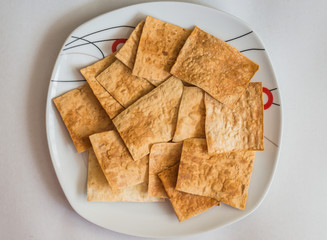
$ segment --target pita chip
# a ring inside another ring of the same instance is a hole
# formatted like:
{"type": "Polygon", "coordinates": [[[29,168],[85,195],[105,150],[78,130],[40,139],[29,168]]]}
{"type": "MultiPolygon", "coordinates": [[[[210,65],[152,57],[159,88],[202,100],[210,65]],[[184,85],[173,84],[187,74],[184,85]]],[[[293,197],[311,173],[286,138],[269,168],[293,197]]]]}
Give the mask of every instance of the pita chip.
{"type": "Polygon", "coordinates": [[[175,76],[186,82],[199,87],[205,91],[217,100],[226,105],[231,106],[238,100],[247,87],[251,79],[260,67],[230,45],[219,39],[205,32],[197,27],[195,28],[185,43],[178,56],[177,59],[170,72],[175,76]]]}
{"type": "Polygon", "coordinates": [[[182,81],[174,77],[172,77],[144,96],[139,99],[116,117],[112,120],[114,124],[132,156],[135,161],[136,161],[149,154],[151,145],[155,143],[163,142],[167,142],[171,140],[175,131],[178,109],[183,89],[182,81]]]}
{"type": "Polygon", "coordinates": [[[212,156],[208,155],[206,141],[207,140],[198,138],[184,140],[183,146],[177,182],[176,186],[176,190],[198,195],[210,197],[236,208],[241,209],[245,209],[249,185],[252,172],[255,155],[255,152],[251,151],[244,151],[224,153],[212,156]]]}
{"type": "Polygon", "coordinates": [[[141,34],[143,29],[144,23],[144,21],[141,21],[136,27],[128,39],[118,52],[117,51],[116,58],[118,59],[128,67],[128,68],[133,69],[134,64],[137,50],[141,34]]]}
{"type": "Polygon", "coordinates": [[[134,161],[130,155],[126,147],[116,131],[109,131],[105,132],[96,134],[90,136],[90,140],[95,153],[104,174],[108,181],[111,188],[115,190],[124,188],[148,181],[148,156],[144,156],[143,158],[138,161],[134,161]]]}
{"type": "Polygon", "coordinates": [[[219,202],[214,199],[207,197],[199,196],[187,193],[182,192],[175,190],[176,180],[177,182],[178,168],[178,164],[175,165],[167,169],[160,173],[159,172],[159,177],[163,184],[178,219],[181,222],[186,220],[203,212],[216,205],[219,205],[219,202]]]}
{"type": "Polygon", "coordinates": [[[182,148],[182,142],[180,143],[160,143],[152,145],[151,150],[149,157],[149,177],[148,192],[149,196],[153,196],[163,198],[167,198],[167,194],[157,174],[172,166],[180,161],[180,159],[182,148]]]}
{"type": "Polygon", "coordinates": [[[191,32],[190,30],[181,28],[181,27],[168,23],[162,21],[149,16],[147,16],[145,22],[138,47],[135,61],[132,74],[146,79],[156,86],[157,86],[165,80],[171,75],[169,72],[175,61],[177,56],[185,41],[191,32]]]}
{"type": "Polygon", "coordinates": [[[114,129],[112,122],[94,95],[91,89],[88,84],[86,84],[78,88],[72,90],[60,96],[53,99],[53,101],[57,108],[67,128],[75,146],[78,153],[80,153],[86,150],[91,147],[89,136],[93,134],[114,129]]]}
{"type": "Polygon", "coordinates": [[[184,87],[184,89],[179,109],[176,129],[173,140],[175,142],[179,142],[185,139],[190,138],[205,138],[205,116],[204,95],[204,91],[196,87],[184,87]]]}
{"type": "Polygon", "coordinates": [[[110,66],[97,76],[96,80],[124,107],[126,108],[134,102],[139,98],[154,89],[154,86],[146,80],[138,77],[131,74],[131,70],[121,62],[119,60],[115,60],[110,66]]]}
{"type": "Polygon", "coordinates": [[[97,98],[102,106],[105,110],[111,119],[121,112],[124,108],[106,91],[96,79],[98,75],[115,61],[115,54],[111,54],[103,59],[91,65],[80,70],[81,73],[87,81],[94,94],[97,98]]]}
{"type": "Polygon", "coordinates": [[[122,190],[117,190],[113,191],[107,181],[97,160],[94,152],[91,147],[88,154],[88,169],[87,192],[87,201],[100,201],[113,202],[117,201],[134,202],[152,202],[163,201],[163,199],[153,197],[149,197],[147,193],[147,184],[146,182],[132,186],[126,188],[122,190]]]}
{"type": "Polygon", "coordinates": [[[232,109],[228,107],[206,94],[205,98],[206,116],[205,124],[208,149],[209,154],[214,154],[232,151],[247,150],[264,150],[264,108],[262,96],[262,82],[254,82],[249,84],[248,88],[246,90],[241,96],[239,100],[235,103],[232,109]]]}

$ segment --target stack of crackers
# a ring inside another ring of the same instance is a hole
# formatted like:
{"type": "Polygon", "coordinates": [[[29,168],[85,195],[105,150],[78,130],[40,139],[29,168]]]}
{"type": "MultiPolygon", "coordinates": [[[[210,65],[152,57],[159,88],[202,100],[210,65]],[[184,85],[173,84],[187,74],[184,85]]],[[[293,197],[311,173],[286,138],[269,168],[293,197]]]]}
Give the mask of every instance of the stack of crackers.
{"type": "Polygon", "coordinates": [[[87,84],[55,98],[54,102],[67,128],[78,152],[88,151],[89,157],[88,170],[87,201],[109,201],[155,202],[169,198],[179,220],[183,221],[221,203],[240,209],[245,208],[251,174],[256,151],[264,151],[262,82],[249,82],[260,67],[233,47],[197,27],[192,30],[186,29],[148,16],[145,20],[139,23],[126,42],[119,51],[81,70],[87,84]]]}

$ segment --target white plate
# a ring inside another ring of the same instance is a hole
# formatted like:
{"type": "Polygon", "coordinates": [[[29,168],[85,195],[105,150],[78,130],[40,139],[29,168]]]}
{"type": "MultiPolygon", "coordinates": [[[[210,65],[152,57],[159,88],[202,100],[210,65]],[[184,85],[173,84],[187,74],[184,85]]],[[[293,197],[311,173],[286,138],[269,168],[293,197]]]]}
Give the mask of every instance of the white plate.
{"type": "Polygon", "coordinates": [[[280,99],[277,82],[267,54],[260,40],[250,27],[235,17],[220,11],[206,7],[187,3],[175,2],[158,2],[134,5],[104,14],[91,20],[74,30],[63,45],[54,68],[49,87],[47,103],[46,121],[48,142],[51,156],[56,173],[62,188],[68,200],[75,211],[90,222],[111,230],[131,235],[147,237],[175,237],[199,233],[227,225],[243,218],[256,209],[262,201],[267,192],[273,177],[278,158],[282,124],[281,115],[280,99]],[[169,203],[99,203],[86,201],[87,162],[86,153],[78,154],[60,117],[52,102],[53,98],[69,90],[85,84],[78,70],[111,53],[113,47],[122,45],[116,39],[127,38],[133,29],[129,26],[134,26],[148,15],[188,28],[191,28],[196,25],[208,32],[224,40],[230,40],[229,43],[244,52],[246,56],[260,65],[260,69],[252,81],[262,81],[265,89],[264,99],[265,103],[265,152],[256,152],[256,158],[249,190],[247,205],[244,211],[238,210],[223,204],[219,207],[214,207],[207,211],[182,223],[179,223],[169,203]]]}

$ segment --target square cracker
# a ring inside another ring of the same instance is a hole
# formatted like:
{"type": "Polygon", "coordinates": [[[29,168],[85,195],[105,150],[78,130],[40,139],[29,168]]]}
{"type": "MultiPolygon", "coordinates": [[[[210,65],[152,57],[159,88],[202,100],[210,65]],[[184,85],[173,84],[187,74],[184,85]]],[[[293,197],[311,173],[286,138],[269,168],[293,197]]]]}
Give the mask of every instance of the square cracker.
{"type": "Polygon", "coordinates": [[[175,190],[176,180],[177,182],[178,168],[178,164],[177,164],[165,170],[159,174],[159,178],[161,179],[170,201],[177,216],[180,222],[184,221],[191,217],[195,216],[203,212],[216,205],[219,205],[219,202],[214,199],[208,197],[200,196],[182,192],[175,190]]]}
{"type": "Polygon", "coordinates": [[[149,163],[148,156],[144,157],[138,161],[134,161],[130,155],[126,147],[116,131],[110,131],[96,134],[90,136],[90,140],[95,153],[104,174],[108,181],[111,188],[114,189],[121,189],[138,184],[144,182],[148,182],[148,169],[149,163]]]}
{"type": "Polygon", "coordinates": [[[106,69],[95,78],[122,106],[126,108],[134,102],[139,98],[154,89],[154,87],[151,83],[144,79],[133,75],[130,69],[117,59],[106,69]]]}
{"type": "Polygon", "coordinates": [[[150,81],[153,85],[157,86],[165,80],[171,75],[169,72],[175,61],[177,56],[185,41],[191,32],[191,30],[181,28],[181,27],[147,16],[145,22],[141,36],[132,73],[137,76],[142,77],[150,81]]]}
{"type": "Polygon", "coordinates": [[[144,20],[143,19],[136,27],[128,39],[118,52],[117,51],[116,58],[118,59],[128,67],[128,68],[133,69],[134,64],[137,50],[140,38],[143,28],[144,24],[144,20]]]}
{"type": "Polygon", "coordinates": [[[250,83],[246,91],[242,94],[240,98],[234,105],[233,110],[206,94],[205,99],[206,115],[205,128],[209,154],[214,154],[232,151],[247,150],[264,150],[264,129],[263,125],[264,115],[264,109],[262,95],[262,82],[253,82],[255,83],[250,83]]]}
{"type": "Polygon", "coordinates": [[[210,197],[236,208],[243,209],[245,208],[248,193],[248,189],[252,172],[255,152],[251,151],[245,151],[225,153],[211,156],[207,153],[206,139],[194,138],[192,139],[184,140],[176,188],[177,190],[198,195],[210,197]]]}
{"type": "Polygon", "coordinates": [[[204,91],[196,87],[184,87],[183,93],[179,109],[177,122],[176,129],[173,139],[174,142],[179,142],[185,139],[190,138],[201,138],[205,137],[205,116],[204,95],[204,91]]]}
{"type": "Polygon", "coordinates": [[[96,77],[98,75],[115,61],[115,54],[111,54],[103,59],[91,65],[80,70],[81,73],[87,81],[94,94],[97,98],[102,106],[105,110],[111,119],[121,112],[124,108],[103,88],[99,82],[97,82],[96,77]]]}
{"type": "Polygon", "coordinates": [[[86,84],[78,88],[72,90],[58,97],[56,97],[53,101],[57,108],[67,128],[75,146],[78,153],[80,153],[86,150],[91,147],[89,136],[95,133],[97,133],[110,130],[114,128],[112,122],[94,95],[91,89],[88,84],[86,84]]]}
{"type": "Polygon", "coordinates": [[[167,198],[167,194],[157,174],[162,171],[172,166],[180,161],[180,159],[182,148],[182,142],[178,143],[160,143],[152,145],[149,157],[149,177],[148,192],[149,196],[153,196],[163,198],[167,198]]]}
{"type": "Polygon", "coordinates": [[[150,148],[152,144],[162,142],[167,142],[171,140],[175,131],[175,127],[177,119],[178,108],[183,90],[183,86],[182,81],[174,77],[172,77],[144,96],[139,99],[115,118],[114,117],[113,122],[126,145],[134,160],[138,160],[150,153],[150,148]]]}
{"type": "Polygon", "coordinates": [[[232,46],[217,38],[203,31],[197,27],[195,28],[185,43],[179,54],[175,63],[171,70],[172,74],[186,82],[198,86],[220,102],[230,106],[238,100],[240,96],[246,89],[250,80],[258,70],[259,66],[250,60],[232,46]]]}
{"type": "Polygon", "coordinates": [[[139,202],[152,202],[163,201],[163,199],[153,197],[149,197],[147,193],[147,184],[146,182],[136,185],[128,187],[122,190],[117,190],[113,191],[108,183],[107,179],[106,179],[98,162],[94,152],[92,148],[90,148],[88,156],[88,169],[87,192],[87,201],[105,201],[112,202],[116,201],[139,202]]]}

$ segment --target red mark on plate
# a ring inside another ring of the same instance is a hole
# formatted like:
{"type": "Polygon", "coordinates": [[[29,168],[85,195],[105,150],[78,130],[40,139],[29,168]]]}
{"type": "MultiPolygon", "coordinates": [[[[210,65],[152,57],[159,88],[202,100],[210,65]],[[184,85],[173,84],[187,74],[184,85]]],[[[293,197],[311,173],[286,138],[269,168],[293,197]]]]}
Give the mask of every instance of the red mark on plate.
{"type": "Polygon", "coordinates": [[[268,99],[268,100],[264,105],[264,110],[265,110],[271,107],[271,106],[273,102],[273,95],[270,90],[264,87],[263,88],[263,92],[267,95],[268,99]]]}
{"type": "Polygon", "coordinates": [[[115,40],[113,44],[112,45],[112,52],[116,52],[117,50],[117,46],[122,43],[125,43],[127,39],[126,39],[120,38],[122,39],[115,40]]]}

